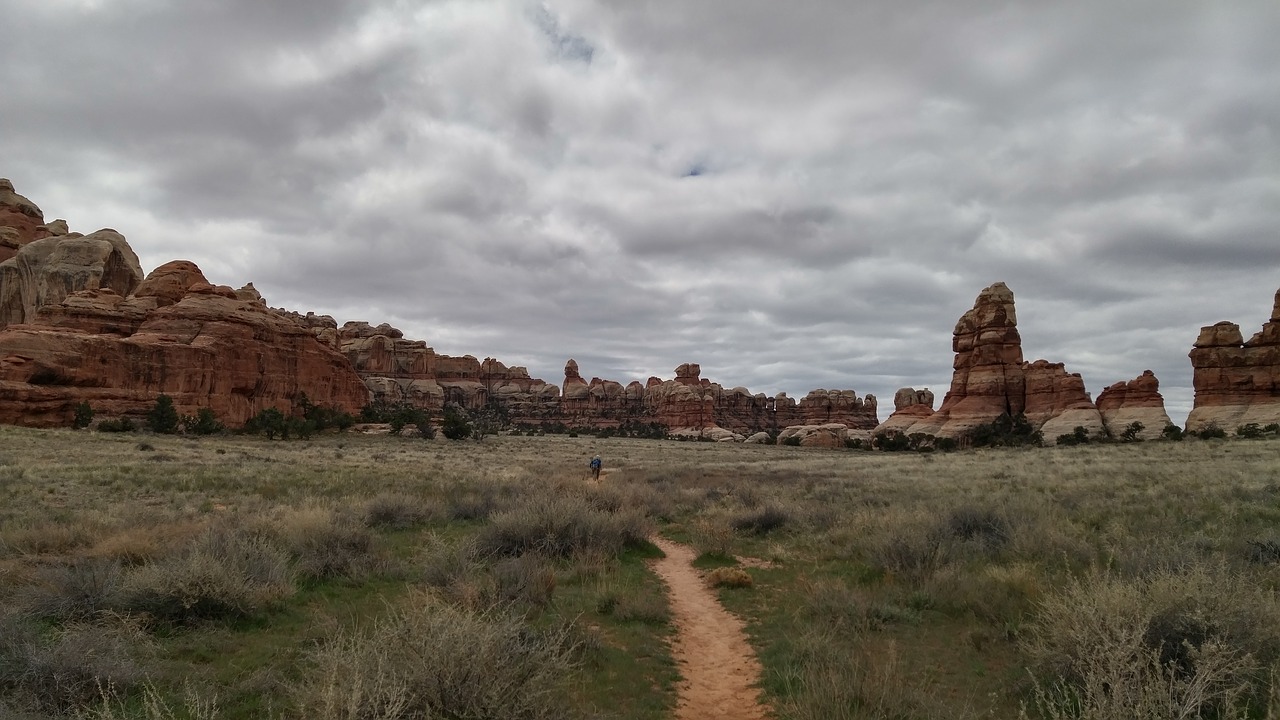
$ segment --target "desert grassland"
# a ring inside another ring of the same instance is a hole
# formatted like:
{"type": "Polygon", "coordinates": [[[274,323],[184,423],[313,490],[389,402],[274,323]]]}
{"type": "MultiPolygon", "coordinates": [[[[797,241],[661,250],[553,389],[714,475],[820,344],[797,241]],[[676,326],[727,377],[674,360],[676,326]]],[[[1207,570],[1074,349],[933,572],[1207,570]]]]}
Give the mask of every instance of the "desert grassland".
{"type": "Polygon", "coordinates": [[[232,436],[204,438],[0,429],[0,717],[644,718],[669,716],[678,675],[664,644],[672,630],[661,586],[646,568],[654,531],[696,546],[702,568],[726,567],[720,599],[743,618],[765,668],[764,691],[779,718],[1060,718],[1277,717],[1280,626],[1280,442],[1228,440],[910,454],[623,439],[497,436],[480,443],[348,435],[287,442],[232,436]],[[599,485],[588,480],[586,460],[599,451],[607,471],[599,485]]]}

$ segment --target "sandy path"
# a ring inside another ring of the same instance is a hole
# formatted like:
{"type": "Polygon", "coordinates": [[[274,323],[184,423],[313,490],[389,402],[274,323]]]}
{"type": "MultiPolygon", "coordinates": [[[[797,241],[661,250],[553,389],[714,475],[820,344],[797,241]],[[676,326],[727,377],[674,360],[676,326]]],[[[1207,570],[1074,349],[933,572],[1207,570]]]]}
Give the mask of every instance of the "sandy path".
{"type": "Polygon", "coordinates": [[[762,720],[768,716],[755,686],[761,675],[761,666],[746,639],[741,621],[723,608],[691,564],[696,556],[691,548],[660,538],[653,541],[667,556],[654,562],[653,569],[668,586],[676,632],[672,645],[672,652],[683,678],[679,686],[676,714],[677,720],[762,720]]]}

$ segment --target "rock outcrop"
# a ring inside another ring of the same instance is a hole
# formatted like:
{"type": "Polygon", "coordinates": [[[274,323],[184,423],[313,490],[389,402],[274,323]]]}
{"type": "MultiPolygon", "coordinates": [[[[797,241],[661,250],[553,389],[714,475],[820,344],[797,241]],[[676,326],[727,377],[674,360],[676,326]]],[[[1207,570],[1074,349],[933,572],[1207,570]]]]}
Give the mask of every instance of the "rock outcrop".
{"type": "Polygon", "coordinates": [[[1160,439],[1165,428],[1172,423],[1165,409],[1163,397],[1159,392],[1159,381],[1150,369],[1133,380],[1117,382],[1100,392],[1096,404],[1097,408],[1110,435],[1119,438],[1135,421],[1143,426],[1135,438],[1146,440],[1160,439]]]}
{"type": "Polygon", "coordinates": [[[927,420],[934,414],[933,404],[935,399],[933,393],[927,389],[919,390],[912,388],[900,388],[894,395],[895,410],[884,422],[874,428],[873,434],[892,432],[909,433],[912,426],[927,420]]]}
{"type": "Polygon", "coordinates": [[[1024,413],[1029,422],[1040,430],[1047,444],[1053,444],[1059,436],[1071,433],[1078,427],[1083,427],[1090,437],[1104,437],[1106,432],[1101,415],[1085,388],[1084,382],[1080,374],[1067,372],[1062,363],[1053,363],[1043,360],[1037,360],[1023,365],[1023,373],[1025,392],[1024,413]]]}
{"type": "Polygon", "coordinates": [[[1280,422],[1280,290],[1275,297],[1270,319],[1248,341],[1244,340],[1238,325],[1226,321],[1202,328],[1189,357],[1193,365],[1194,405],[1187,419],[1187,431],[1198,431],[1213,424],[1229,432],[1242,425],[1253,423],[1264,425],[1280,422]]]}
{"type": "Polygon", "coordinates": [[[0,263],[15,256],[20,248],[33,241],[54,234],[66,234],[65,223],[61,221],[55,221],[56,225],[52,230],[46,226],[41,209],[26,198],[16,193],[13,185],[9,179],[0,178],[0,263]]]}
{"type": "Polygon", "coordinates": [[[24,244],[14,256],[0,263],[0,327],[32,321],[41,307],[57,304],[73,293],[84,290],[108,289],[123,297],[131,294],[141,281],[143,274],[136,255],[121,235],[108,228],[86,236],[71,234],[44,237],[24,244]]]}
{"type": "Polygon", "coordinates": [[[979,425],[987,423],[1005,413],[1015,415],[1024,411],[1026,388],[1021,341],[1017,328],[1013,292],[1003,283],[996,283],[980,291],[973,308],[961,315],[953,331],[953,376],[950,388],[937,412],[910,427],[908,431],[930,434],[941,437],[960,437],[979,425]]]}
{"type": "Polygon", "coordinates": [[[238,426],[263,409],[274,407],[288,412],[305,392],[311,402],[357,412],[368,398],[364,385],[344,357],[317,341],[311,329],[256,302],[239,299],[231,288],[211,285],[191,263],[170,263],[158,269],[139,286],[147,294],[125,296],[108,286],[82,290],[40,307],[29,321],[0,330],[0,423],[40,426],[68,425],[79,402],[88,401],[99,417],[144,416],[160,393],[171,396],[179,413],[194,415],[200,408],[211,408],[223,422],[238,426]]]}
{"type": "Polygon", "coordinates": [[[1004,414],[1024,414],[1028,421],[1043,434],[1046,443],[1052,444],[1057,437],[1083,426],[1092,436],[1104,433],[1102,418],[1086,390],[1081,375],[1067,372],[1062,364],[1039,360],[1025,363],[1017,324],[1013,292],[1003,283],[996,283],[981,291],[973,307],[959,319],[953,333],[954,368],[952,382],[940,408],[932,414],[919,410],[920,419],[908,424],[908,413],[895,420],[893,427],[908,434],[921,433],[950,438],[962,438],[979,425],[989,423],[1004,414]]]}

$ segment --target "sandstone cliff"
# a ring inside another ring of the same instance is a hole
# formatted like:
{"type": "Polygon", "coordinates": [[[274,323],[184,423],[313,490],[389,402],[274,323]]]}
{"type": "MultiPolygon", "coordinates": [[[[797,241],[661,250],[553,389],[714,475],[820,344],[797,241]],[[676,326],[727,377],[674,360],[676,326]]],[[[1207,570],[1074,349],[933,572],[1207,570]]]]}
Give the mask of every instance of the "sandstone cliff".
{"type": "Polygon", "coordinates": [[[288,411],[304,392],[313,403],[357,411],[368,399],[364,386],[343,357],[315,340],[312,330],[266,308],[261,302],[240,299],[229,287],[210,285],[194,264],[179,262],[157,268],[129,298],[106,286],[75,292],[55,303],[40,306],[29,321],[0,330],[0,423],[46,426],[69,425],[76,405],[87,400],[100,417],[146,414],[160,393],[171,396],[179,413],[192,414],[207,406],[229,425],[239,425],[269,406],[288,411]]]}
{"type": "Polygon", "coordinates": [[[1210,425],[1216,425],[1229,432],[1241,425],[1252,423],[1263,425],[1280,422],[1280,290],[1275,297],[1270,319],[1248,341],[1244,340],[1238,325],[1226,321],[1202,328],[1189,357],[1193,365],[1194,406],[1187,420],[1187,431],[1198,431],[1210,425]]]}
{"type": "Polygon", "coordinates": [[[912,388],[901,388],[894,395],[895,410],[884,422],[874,428],[873,434],[892,432],[910,433],[913,426],[929,419],[934,413],[933,405],[935,398],[933,393],[927,389],[919,390],[912,388]]]}

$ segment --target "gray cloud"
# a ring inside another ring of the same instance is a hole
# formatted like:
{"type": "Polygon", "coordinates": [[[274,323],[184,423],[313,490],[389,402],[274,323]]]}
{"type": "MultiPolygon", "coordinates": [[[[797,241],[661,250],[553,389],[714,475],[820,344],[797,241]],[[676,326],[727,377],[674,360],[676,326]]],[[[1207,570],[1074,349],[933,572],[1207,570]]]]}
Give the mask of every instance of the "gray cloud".
{"type": "Polygon", "coordinates": [[[1026,355],[1066,362],[1094,391],[1151,367],[1160,377],[1175,415],[1191,407],[1189,347],[1200,325],[1232,318],[1249,332],[1266,318],[1280,265],[1280,133],[1280,7],[1271,2],[1004,3],[991,0],[873,3],[731,1],[594,3],[583,0],[292,1],[0,0],[0,170],[52,217],[67,217],[75,230],[115,227],[126,234],[148,268],[179,256],[194,260],[218,283],[255,282],[273,304],[392,324],[450,354],[493,355],[557,382],[566,357],[576,357],[585,375],[640,380],[694,360],[715,380],[768,393],[845,386],[880,395],[885,416],[898,385],[928,385],[941,396],[950,377],[950,329],[983,286],[1005,280],[1017,294],[1026,355]]]}

